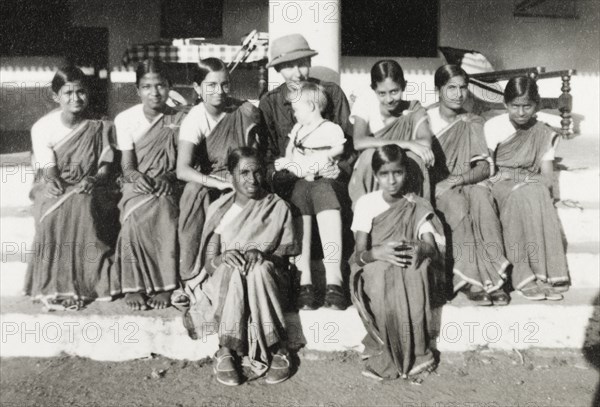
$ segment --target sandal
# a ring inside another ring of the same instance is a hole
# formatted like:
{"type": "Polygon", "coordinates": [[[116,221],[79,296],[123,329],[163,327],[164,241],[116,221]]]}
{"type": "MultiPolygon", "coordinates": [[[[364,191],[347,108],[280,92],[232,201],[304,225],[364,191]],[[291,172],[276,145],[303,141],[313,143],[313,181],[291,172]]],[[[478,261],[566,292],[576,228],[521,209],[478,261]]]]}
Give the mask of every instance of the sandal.
{"type": "Polygon", "coordinates": [[[551,286],[554,292],[557,293],[563,293],[568,291],[570,287],[570,284],[567,282],[558,282],[560,283],[551,284],[551,286]]]}
{"type": "Polygon", "coordinates": [[[559,301],[563,299],[564,298],[562,294],[556,291],[554,287],[548,283],[542,282],[539,283],[540,288],[544,293],[547,300],[554,301],[559,301]]]}
{"type": "Polygon", "coordinates": [[[178,309],[184,309],[189,308],[190,304],[190,298],[181,290],[175,290],[172,295],[171,298],[171,305],[178,309]]]}
{"type": "Polygon", "coordinates": [[[516,290],[520,295],[529,300],[535,301],[544,300],[546,299],[546,295],[544,291],[534,283],[527,283],[523,288],[516,290]]]}
{"type": "Polygon", "coordinates": [[[222,384],[229,386],[237,386],[241,384],[240,377],[235,365],[235,360],[234,356],[228,353],[217,356],[218,352],[215,356],[215,361],[213,366],[213,370],[216,376],[217,381],[222,384]]]}
{"type": "Polygon", "coordinates": [[[278,353],[273,356],[271,363],[268,372],[267,370],[265,381],[269,384],[275,384],[280,383],[286,380],[290,377],[290,362],[287,355],[282,353],[278,353]]]}

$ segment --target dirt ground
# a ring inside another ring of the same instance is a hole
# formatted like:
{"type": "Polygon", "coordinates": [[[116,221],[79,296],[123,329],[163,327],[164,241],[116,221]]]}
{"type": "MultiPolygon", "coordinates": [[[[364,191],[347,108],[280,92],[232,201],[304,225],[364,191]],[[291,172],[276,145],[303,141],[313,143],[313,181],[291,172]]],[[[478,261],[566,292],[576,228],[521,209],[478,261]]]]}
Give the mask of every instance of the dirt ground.
{"type": "Polygon", "coordinates": [[[1,360],[0,377],[1,389],[0,406],[174,406],[232,407],[243,406],[324,406],[328,407],[349,406],[455,407],[546,406],[599,406],[599,352],[597,348],[589,351],[535,350],[506,352],[482,350],[462,353],[446,353],[441,355],[441,362],[436,372],[413,380],[401,380],[375,382],[360,375],[361,365],[359,355],[355,353],[322,353],[301,351],[297,371],[290,380],[278,385],[268,385],[260,379],[234,388],[222,386],[213,378],[211,361],[175,361],[158,356],[150,359],[121,362],[100,362],[68,356],[48,359],[22,358],[6,358],[1,360]]]}

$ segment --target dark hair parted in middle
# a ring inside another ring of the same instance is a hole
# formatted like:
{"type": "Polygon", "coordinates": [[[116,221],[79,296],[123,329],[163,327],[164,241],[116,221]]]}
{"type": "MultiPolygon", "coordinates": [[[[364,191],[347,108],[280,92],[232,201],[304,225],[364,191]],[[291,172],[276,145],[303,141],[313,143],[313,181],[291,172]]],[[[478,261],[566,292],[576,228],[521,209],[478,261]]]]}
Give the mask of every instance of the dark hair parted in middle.
{"type": "Polygon", "coordinates": [[[51,84],[51,88],[54,93],[58,94],[62,87],[68,82],[79,82],[85,87],[87,87],[87,79],[85,75],[81,69],[73,65],[68,65],[58,69],[53,78],[51,84]]]}
{"type": "Polygon", "coordinates": [[[454,77],[458,76],[462,76],[467,84],[469,81],[469,77],[467,73],[459,66],[450,64],[447,64],[442,66],[437,69],[434,75],[434,84],[437,89],[441,89],[448,81],[454,77]]]}
{"type": "Polygon", "coordinates": [[[193,72],[193,76],[192,80],[198,85],[202,83],[206,77],[210,72],[214,72],[227,71],[227,68],[225,64],[221,59],[217,58],[207,58],[201,60],[194,68],[193,72]]]}
{"type": "Polygon", "coordinates": [[[376,62],[371,69],[371,88],[374,89],[376,88],[378,83],[383,82],[387,78],[389,78],[400,85],[402,91],[404,91],[406,87],[406,82],[403,71],[401,67],[396,61],[392,60],[381,60],[376,62]]]}
{"type": "Polygon", "coordinates": [[[158,59],[155,58],[151,59],[147,59],[139,63],[136,70],[136,86],[138,86],[142,78],[147,74],[152,73],[156,74],[160,76],[167,81],[170,87],[171,82],[166,64],[158,59]]]}
{"type": "Polygon", "coordinates": [[[239,163],[242,158],[252,158],[256,159],[260,167],[264,170],[265,166],[261,153],[255,149],[248,147],[239,147],[229,152],[227,160],[227,168],[230,173],[233,174],[239,163]]]}
{"type": "Polygon", "coordinates": [[[395,144],[391,144],[376,148],[373,154],[372,159],[371,166],[374,174],[376,174],[384,164],[395,162],[399,162],[402,166],[406,166],[406,160],[407,160],[405,151],[402,148],[395,144]]]}
{"type": "Polygon", "coordinates": [[[526,95],[528,98],[536,103],[539,103],[541,99],[539,93],[537,84],[535,80],[527,76],[518,76],[510,79],[507,84],[504,91],[504,100],[507,104],[511,102],[515,99],[522,96],[526,95]]]}

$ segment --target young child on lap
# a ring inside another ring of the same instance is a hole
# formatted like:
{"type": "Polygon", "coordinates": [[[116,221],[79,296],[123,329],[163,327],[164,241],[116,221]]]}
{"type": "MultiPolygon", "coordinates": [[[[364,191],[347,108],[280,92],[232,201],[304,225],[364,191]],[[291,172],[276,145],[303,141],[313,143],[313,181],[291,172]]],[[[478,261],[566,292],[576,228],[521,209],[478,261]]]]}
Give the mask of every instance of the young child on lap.
{"type": "Polygon", "coordinates": [[[287,147],[285,156],[275,161],[275,168],[279,171],[284,169],[293,173],[299,178],[296,182],[290,200],[300,212],[303,232],[302,243],[302,254],[296,258],[296,264],[301,274],[300,281],[301,286],[298,301],[299,309],[316,309],[310,269],[311,254],[312,216],[316,215],[323,251],[325,256],[324,263],[326,273],[327,289],[325,299],[325,306],[337,309],[346,309],[346,301],[342,288],[341,258],[342,254],[342,231],[340,205],[333,182],[329,179],[314,176],[328,166],[336,165],[336,158],[342,154],[345,137],[341,127],[323,118],[321,113],[327,104],[327,97],[321,85],[310,82],[304,82],[299,85],[295,95],[290,95],[291,103],[297,122],[289,134],[290,140],[287,147]]]}

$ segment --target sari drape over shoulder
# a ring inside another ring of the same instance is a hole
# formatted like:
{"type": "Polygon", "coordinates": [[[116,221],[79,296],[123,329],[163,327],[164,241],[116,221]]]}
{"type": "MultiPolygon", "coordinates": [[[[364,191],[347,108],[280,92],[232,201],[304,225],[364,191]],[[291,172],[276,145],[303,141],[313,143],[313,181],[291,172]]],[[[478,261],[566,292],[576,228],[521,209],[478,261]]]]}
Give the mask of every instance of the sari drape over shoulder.
{"type": "Polygon", "coordinates": [[[257,249],[264,253],[266,259],[262,264],[258,264],[244,277],[240,270],[223,263],[210,275],[203,266],[214,248],[209,243],[222,217],[235,201],[235,191],[221,197],[210,206],[197,260],[189,282],[193,287],[193,301],[187,319],[192,321],[186,326],[194,340],[218,332],[220,345],[236,351],[242,355],[249,355],[250,361],[267,364],[272,346],[287,340],[286,325],[284,317],[284,305],[289,296],[285,289],[288,278],[287,257],[300,253],[300,244],[296,239],[292,224],[292,217],[288,204],[274,194],[268,194],[262,199],[249,201],[238,216],[230,222],[220,235],[220,253],[234,248],[242,252],[252,249],[257,249]]]}
{"type": "MultiPolygon", "coordinates": [[[[113,285],[112,294],[143,292],[149,294],[172,290],[177,287],[178,257],[177,232],[178,204],[176,195],[166,195],[159,197],[152,194],[145,194],[134,191],[135,183],[124,181],[122,185],[122,198],[119,204],[122,228],[117,243],[112,281],[113,285]]],[[[163,175],[175,179],[177,136],[184,113],[171,110],[160,115],[145,129],[141,129],[145,134],[134,146],[138,167],[138,171],[153,178],[163,175]]]]}
{"type": "MultiPolygon", "coordinates": [[[[253,134],[260,119],[260,111],[248,102],[244,102],[240,105],[234,105],[219,122],[212,131],[210,135],[204,139],[197,149],[197,169],[204,174],[209,174],[218,178],[227,179],[229,175],[226,166],[226,162],[229,152],[237,148],[252,145],[254,141],[253,134]]],[[[209,189],[198,183],[188,182],[185,186],[180,202],[179,226],[180,256],[180,269],[182,274],[191,273],[198,251],[207,209],[210,203],[209,194],[209,189]]]]}
{"type": "MultiPolygon", "coordinates": [[[[439,245],[440,254],[434,258],[426,258],[406,269],[398,267],[382,261],[377,261],[367,264],[363,268],[353,263],[350,281],[352,300],[367,330],[367,334],[363,342],[365,347],[364,356],[368,368],[383,378],[396,378],[400,375],[416,374],[432,366],[435,362],[430,346],[430,341],[435,334],[436,329],[433,325],[431,312],[432,304],[439,304],[432,296],[439,296],[445,284],[444,277],[444,247],[439,245]]],[[[411,193],[374,219],[371,234],[372,246],[380,245],[389,241],[418,240],[418,230],[425,221],[431,221],[437,233],[443,236],[442,225],[433,213],[433,209],[427,201],[411,193]]]]}
{"type": "Polygon", "coordinates": [[[72,298],[88,301],[101,298],[110,300],[109,273],[112,251],[107,241],[102,238],[101,227],[103,220],[100,215],[103,209],[99,199],[107,192],[107,187],[98,185],[93,189],[91,194],[80,193],[76,185],[88,176],[95,176],[103,163],[111,163],[114,158],[114,129],[111,123],[98,120],[86,120],[53,147],[60,176],[69,185],[63,194],[57,197],[46,197],[46,186],[42,173],[38,172],[30,196],[33,201],[33,212],[35,223],[34,252],[33,259],[29,262],[24,291],[32,297],[50,299],[72,298]]]}
{"type": "MultiPolygon", "coordinates": [[[[449,260],[454,276],[453,288],[455,292],[468,283],[482,288],[489,292],[495,291],[503,285],[509,263],[505,256],[500,222],[490,189],[484,185],[472,184],[449,189],[436,199],[436,208],[441,212],[443,219],[449,228],[449,260]]],[[[473,114],[467,113],[458,116],[454,121],[438,132],[439,150],[434,146],[434,152],[436,156],[436,164],[429,174],[434,185],[443,180],[458,176],[467,171],[480,160],[486,160],[490,165],[490,171],[493,172],[493,160],[489,157],[483,129],[484,119],[473,114]]]]}
{"type": "Polygon", "coordinates": [[[545,282],[569,284],[570,280],[559,219],[548,189],[542,181],[540,170],[543,156],[558,140],[558,135],[548,126],[540,121],[528,128],[516,130],[514,134],[496,147],[494,155],[498,173],[489,182],[499,207],[506,254],[513,266],[512,279],[514,288],[519,289],[529,282],[538,279],[545,282]]]}
{"type": "MultiPolygon", "coordinates": [[[[426,125],[427,117],[424,109],[418,101],[411,101],[407,110],[392,123],[388,124],[382,129],[373,134],[374,137],[386,140],[399,141],[414,141],[418,128],[422,125],[426,125]],[[420,119],[414,120],[419,112],[424,115],[420,119]]],[[[371,168],[372,157],[375,149],[370,148],[363,151],[356,162],[354,168],[348,187],[349,194],[354,206],[358,199],[367,193],[372,192],[378,189],[377,182],[371,168]]],[[[406,151],[409,159],[407,168],[408,174],[408,190],[417,194],[428,200],[430,199],[430,187],[428,170],[420,158],[410,151],[406,151]]]]}

